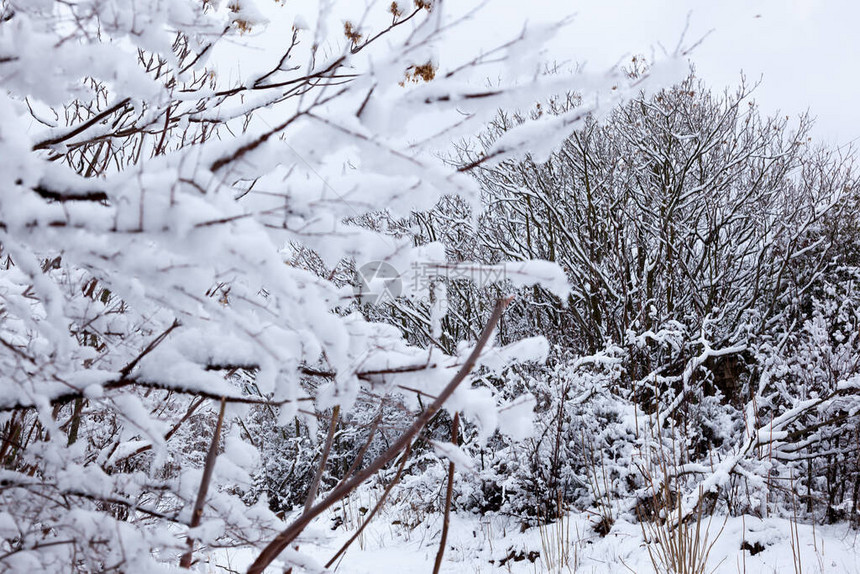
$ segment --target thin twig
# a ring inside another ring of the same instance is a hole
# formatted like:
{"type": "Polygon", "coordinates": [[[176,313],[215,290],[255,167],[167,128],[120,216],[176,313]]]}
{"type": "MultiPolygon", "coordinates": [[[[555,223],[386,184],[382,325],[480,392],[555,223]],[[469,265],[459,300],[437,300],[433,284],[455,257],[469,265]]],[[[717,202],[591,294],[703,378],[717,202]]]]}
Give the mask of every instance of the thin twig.
{"type": "Polygon", "coordinates": [[[123,377],[128,377],[131,372],[144,357],[155,349],[160,343],[164,341],[171,332],[180,326],[180,322],[178,320],[174,320],[170,327],[169,327],[148,344],[138,356],[122,368],[119,372],[123,377]]]}
{"type": "MultiPolygon", "coordinates": [[[[215,429],[205,463],[198,494],[192,514],[190,525],[190,529],[196,528],[200,523],[202,516],[203,510],[215,464],[220,443],[220,436],[222,428],[226,404],[226,400],[222,398],[218,417],[215,429]]],[[[180,564],[181,568],[190,568],[192,561],[194,540],[190,535],[187,539],[188,549],[181,559],[180,564]]]]}
{"type": "MultiPolygon", "coordinates": [[[[448,474],[448,480],[446,494],[443,523],[439,546],[435,560],[433,574],[438,574],[440,570],[446,545],[450,521],[450,512],[453,494],[453,488],[455,464],[452,459],[449,463],[448,474]]],[[[452,423],[452,444],[456,446],[458,441],[459,413],[455,413],[452,423]]]]}
{"type": "Polygon", "coordinates": [[[465,363],[440,394],[437,399],[424,410],[413,423],[385,452],[380,455],[364,470],[359,472],[350,480],[342,483],[333,489],[326,498],[301,515],[264,548],[248,569],[248,574],[261,574],[302,531],[309,525],[311,521],[343,497],[362,484],[405,450],[414,438],[435,415],[475,366],[483,349],[489,341],[499,320],[512,298],[499,300],[475,347],[465,363]]]}
{"type": "Polygon", "coordinates": [[[308,491],[304,507],[304,512],[307,512],[311,508],[316,497],[332,446],[337,424],[339,420],[340,407],[336,405],[333,409],[329,428],[324,447],[321,455],[321,459],[317,467],[313,481],[308,491]]]}
{"type": "Polygon", "coordinates": [[[339,557],[343,555],[349,547],[361,534],[382,506],[393,487],[398,483],[409,457],[411,452],[412,444],[410,443],[403,454],[400,464],[395,475],[385,489],[374,507],[354,534],[350,538],[326,564],[325,567],[330,568],[339,557]]]}

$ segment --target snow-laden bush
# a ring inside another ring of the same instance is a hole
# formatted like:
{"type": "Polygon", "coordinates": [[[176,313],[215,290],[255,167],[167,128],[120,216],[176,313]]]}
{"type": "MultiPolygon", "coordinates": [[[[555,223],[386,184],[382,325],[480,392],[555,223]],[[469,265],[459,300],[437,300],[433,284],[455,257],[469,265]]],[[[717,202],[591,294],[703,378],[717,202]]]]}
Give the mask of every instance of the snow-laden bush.
{"type": "MultiPolygon", "coordinates": [[[[471,507],[528,517],[552,516],[556,496],[595,512],[595,525],[609,523],[619,513],[636,520],[648,496],[646,460],[664,460],[684,513],[726,507],[731,512],[770,513],[798,495],[808,511],[832,520],[857,511],[857,419],[855,280],[848,265],[856,264],[857,194],[851,154],[815,146],[808,135],[811,120],[761,116],[745,88],[714,95],[692,75],[676,86],[622,105],[599,118],[593,116],[553,154],[473,169],[482,189],[477,220],[468,216],[475,206],[447,197],[433,210],[413,215],[417,243],[443,240],[451,262],[541,258],[560,263],[573,289],[564,301],[538,287],[521,290],[499,332],[503,340],[543,333],[554,345],[549,367],[517,367],[490,383],[501,394],[534,393],[538,411],[533,437],[521,443],[498,437],[470,451],[485,473],[468,487],[471,507]]],[[[451,280],[445,292],[449,311],[438,334],[430,333],[431,306],[392,305],[381,314],[419,340],[436,339],[451,349],[477,329],[498,291],[451,280]]],[[[479,137],[461,144],[454,162],[469,165],[522,123],[581,109],[582,100],[574,94],[531,107],[529,113],[501,113],[479,137]]]]}

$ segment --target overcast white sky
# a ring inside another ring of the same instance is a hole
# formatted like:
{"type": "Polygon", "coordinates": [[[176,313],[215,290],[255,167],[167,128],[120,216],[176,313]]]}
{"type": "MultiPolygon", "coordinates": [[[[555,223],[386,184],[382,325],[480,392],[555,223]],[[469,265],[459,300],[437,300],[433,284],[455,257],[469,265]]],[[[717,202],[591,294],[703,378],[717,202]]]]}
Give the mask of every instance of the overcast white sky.
{"type": "MultiPolygon", "coordinates": [[[[762,81],[753,96],[766,114],[781,112],[793,117],[808,109],[818,120],[813,135],[819,140],[840,145],[860,138],[860,81],[857,71],[860,60],[860,0],[487,0],[487,5],[457,38],[457,45],[447,46],[442,51],[462,57],[499,45],[517,35],[525,23],[556,22],[565,16],[575,16],[569,29],[551,42],[545,58],[574,63],[585,62],[589,71],[599,72],[636,54],[659,58],[663,48],[671,52],[681,39],[689,16],[685,42],[686,46],[707,35],[691,56],[698,73],[714,90],[739,83],[742,70],[750,82],[762,81]]],[[[316,5],[315,0],[292,0],[281,6],[268,0],[256,0],[272,22],[265,34],[270,38],[262,43],[278,53],[284,42],[284,28],[292,25],[292,11],[303,5],[316,5]]],[[[382,5],[383,10],[372,9],[387,18],[385,8],[390,0],[334,0],[339,17],[352,11],[359,17],[368,4],[382,5]]],[[[452,17],[478,5],[482,0],[445,0],[444,8],[452,17]]],[[[246,70],[260,57],[243,58],[246,70]]]]}
{"type": "Polygon", "coordinates": [[[860,2],[844,0],[674,0],[492,0],[490,12],[500,16],[494,23],[481,23],[481,34],[499,42],[517,30],[525,21],[542,22],[558,19],[559,14],[576,14],[570,33],[553,41],[551,54],[559,59],[586,60],[591,71],[600,70],[631,54],[640,53],[650,56],[653,47],[660,56],[660,45],[671,51],[679,41],[689,14],[688,44],[713,30],[692,55],[698,74],[714,88],[737,84],[742,70],[750,80],[763,80],[754,97],[768,114],[781,110],[791,116],[808,109],[819,119],[813,135],[822,140],[842,144],[860,137],[860,80],[857,76],[860,57],[860,2]]]}

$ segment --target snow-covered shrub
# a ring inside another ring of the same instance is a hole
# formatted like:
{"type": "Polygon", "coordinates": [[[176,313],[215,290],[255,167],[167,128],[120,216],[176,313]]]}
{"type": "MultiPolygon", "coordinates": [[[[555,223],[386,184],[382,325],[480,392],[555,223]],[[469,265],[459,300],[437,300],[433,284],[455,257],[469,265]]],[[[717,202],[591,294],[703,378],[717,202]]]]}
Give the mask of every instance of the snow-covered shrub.
{"type": "Polygon", "coordinates": [[[799,497],[799,512],[808,513],[813,518],[829,522],[848,519],[857,524],[860,489],[860,449],[857,440],[860,423],[860,408],[854,395],[860,375],[860,297],[860,275],[855,267],[841,267],[832,271],[809,295],[811,310],[801,315],[802,323],[798,329],[784,330],[758,349],[761,368],[755,414],[766,429],[767,419],[782,411],[797,413],[783,431],[768,437],[766,451],[760,456],[767,461],[768,478],[760,495],[763,510],[765,499],[778,507],[790,507],[793,497],[799,497]],[[791,484],[793,491],[787,491],[785,484],[791,484]]]}
{"type": "MultiPolygon", "coordinates": [[[[645,430],[672,453],[684,513],[701,507],[700,495],[708,498],[707,509],[724,505],[732,512],[765,512],[772,486],[794,476],[811,508],[822,497],[844,507],[857,477],[847,464],[855,455],[849,439],[857,428],[857,394],[853,369],[853,294],[832,291],[848,289],[846,272],[836,266],[856,259],[857,197],[850,156],[810,144],[808,117],[793,125],[785,118],[760,116],[747,88],[715,95],[693,76],[667,90],[626,103],[600,118],[591,118],[554,153],[479,167],[472,172],[481,185],[481,207],[447,197],[433,210],[413,215],[416,242],[444,241],[450,262],[541,258],[560,263],[572,286],[571,296],[561,300],[539,287],[521,290],[499,332],[512,340],[540,332],[554,344],[549,368],[514,369],[493,383],[499,394],[533,393],[538,401],[534,436],[522,443],[494,436],[489,459],[482,449],[484,477],[472,491],[474,507],[521,515],[551,514],[556,492],[605,519],[607,507],[632,517],[645,494],[642,474],[630,465],[632,455],[643,448],[645,430]],[[793,465],[777,464],[769,458],[778,443],[785,459],[788,451],[803,450],[793,465]],[[610,364],[582,365],[601,353],[610,364]]],[[[471,166],[521,123],[543,117],[587,111],[578,97],[570,96],[532,107],[528,113],[500,113],[484,132],[460,145],[454,161],[471,166]]],[[[445,290],[449,311],[435,337],[450,348],[476,330],[497,292],[467,284],[445,290]]],[[[414,332],[416,323],[431,325],[431,308],[387,309],[388,320],[414,332]]]]}

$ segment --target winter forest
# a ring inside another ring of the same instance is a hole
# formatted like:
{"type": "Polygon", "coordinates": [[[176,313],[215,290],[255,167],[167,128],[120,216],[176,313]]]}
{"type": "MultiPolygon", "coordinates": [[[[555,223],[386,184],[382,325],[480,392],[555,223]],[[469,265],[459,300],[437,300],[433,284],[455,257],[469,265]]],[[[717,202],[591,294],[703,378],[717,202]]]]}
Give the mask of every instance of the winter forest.
{"type": "Polygon", "coordinates": [[[738,75],[733,89],[714,89],[695,73],[700,38],[677,29],[678,44],[604,68],[579,66],[588,54],[552,54],[542,47],[553,36],[570,33],[571,20],[526,25],[505,41],[464,50],[467,22],[493,27],[493,2],[469,7],[439,0],[360,2],[313,0],[0,0],[0,572],[402,573],[581,572],[678,574],[860,572],[855,542],[860,528],[860,195],[851,147],[822,144],[813,136],[814,115],[771,114],[756,104],[757,82],[738,75]]]}

